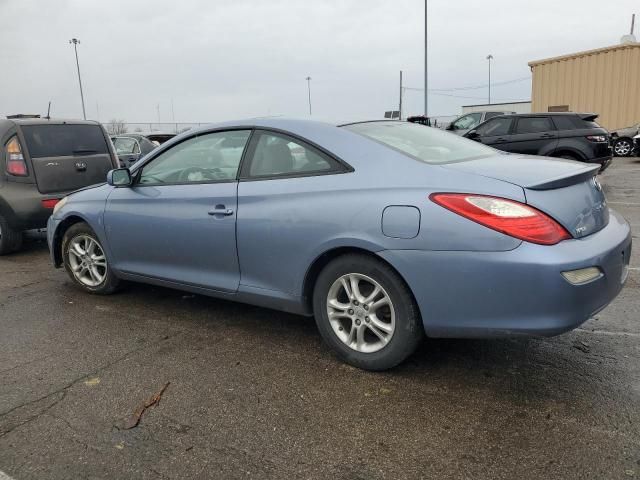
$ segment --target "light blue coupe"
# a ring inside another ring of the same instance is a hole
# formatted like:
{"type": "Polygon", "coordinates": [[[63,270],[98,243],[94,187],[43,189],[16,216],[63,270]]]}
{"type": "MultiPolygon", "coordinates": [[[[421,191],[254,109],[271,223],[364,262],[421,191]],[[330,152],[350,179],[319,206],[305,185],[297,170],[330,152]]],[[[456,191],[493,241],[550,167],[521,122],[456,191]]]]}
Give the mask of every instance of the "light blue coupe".
{"type": "Polygon", "coordinates": [[[74,283],[90,293],[114,293],[121,280],[145,282],[307,315],[314,315],[322,337],[343,360],[361,368],[379,370],[395,366],[413,352],[424,334],[434,337],[486,337],[520,335],[554,335],[575,328],[614,299],[626,280],[632,240],[628,223],[608,207],[596,175],[598,166],[556,159],[510,155],[436,129],[404,122],[380,121],[339,125],[303,120],[261,119],[219,124],[186,133],[166,143],[128,169],[112,170],[105,184],[77,192],[61,200],[48,223],[48,241],[55,266],[64,265],[74,283]]]}

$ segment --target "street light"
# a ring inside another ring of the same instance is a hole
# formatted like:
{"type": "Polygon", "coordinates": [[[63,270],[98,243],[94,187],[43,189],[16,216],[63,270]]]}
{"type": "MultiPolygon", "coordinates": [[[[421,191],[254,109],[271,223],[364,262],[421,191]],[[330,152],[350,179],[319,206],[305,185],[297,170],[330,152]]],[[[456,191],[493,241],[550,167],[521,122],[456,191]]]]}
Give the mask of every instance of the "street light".
{"type": "Polygon", "coordinates": [[[78,39],[74,38],[70,40],[69,39],[69,43],[74,45],[75,54],[79,84],[81,98],[83,114],[84,119],[86,120],[86,116],[84,100],[83,93],[81,78],[79,64],[77,49],[77,45],[81,42],[78,39]]]}
{"type": "Polygon", "coordinates": [[[308,76],[306,78],[308,85],[308,97],[309,109],[309,113],[310,117],[312,114],[311,101],[310,84],[311,78],[312,77],[308,76]]]}
{"type": "Polygon", "coordinates": [[[488,61],[488,103],[490,106],[491,102],[491,61],[494,57],[490,53],[486,58],[488,61]]]}

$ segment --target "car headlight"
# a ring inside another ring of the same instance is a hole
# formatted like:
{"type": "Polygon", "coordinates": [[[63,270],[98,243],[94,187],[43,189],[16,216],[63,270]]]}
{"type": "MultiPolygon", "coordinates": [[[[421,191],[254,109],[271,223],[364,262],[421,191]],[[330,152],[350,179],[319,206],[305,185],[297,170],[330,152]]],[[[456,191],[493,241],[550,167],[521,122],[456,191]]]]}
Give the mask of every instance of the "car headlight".
{"type": "Polygon", "coordinates": [[[53,211],[53,215],[54,215],[67,203],[68,199],[69,198],[65,196],[54,206],[53,211]]]}

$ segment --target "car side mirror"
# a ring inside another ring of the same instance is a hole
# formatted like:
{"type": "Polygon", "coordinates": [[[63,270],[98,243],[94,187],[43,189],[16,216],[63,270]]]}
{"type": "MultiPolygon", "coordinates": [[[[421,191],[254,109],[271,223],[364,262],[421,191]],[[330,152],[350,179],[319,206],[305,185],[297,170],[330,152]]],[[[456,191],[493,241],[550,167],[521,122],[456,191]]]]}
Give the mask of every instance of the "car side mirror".
{"type": "Polygon", "coordinates": [[[112,170],[107,173],[107,182],[110,186],[119,187],[124,187],[132,185],[132,178],[131,173],[128,168],[120,168],[112,170]]]}
{"type": "Polygon", "coordinates": [[[470,130],[465,136],[470,139],[478,139],[480,136],[476,130],[474,129],[475,130],[470,130]]]}
{"type": "Polygon", "coordinates": [[[453,123],[451,123],[447,125],[446,130],[455,130],[455,127],[453,123]]]}

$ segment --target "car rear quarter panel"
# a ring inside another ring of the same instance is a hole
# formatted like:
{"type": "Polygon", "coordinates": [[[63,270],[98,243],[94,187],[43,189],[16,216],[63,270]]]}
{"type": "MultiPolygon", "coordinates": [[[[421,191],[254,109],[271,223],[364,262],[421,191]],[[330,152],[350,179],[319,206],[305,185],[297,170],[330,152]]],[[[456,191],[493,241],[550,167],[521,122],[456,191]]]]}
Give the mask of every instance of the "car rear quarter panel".
{"type": "Polygon", "coordinates": [[[354,247],[373,252],[396,250],[506,251],[516,248],[521,242],[463,218],[433,203],[428,197],[433,192],[468,192],[489,194],[525,201],[522,188],[508,183],[425,164],[383,147],[370,150],[367,158],[354,159],[342,154],[342,158],[354,166],[355,171],[341,174],[241,182],[238,187],[237,242],[242,285],[301,296],[306,273],[316,258],[335,248],[354,247]],[[420,211],[420,225],[418,234],[412,238],[398,238],[383,234],[382,219],[385,208],[396,205],[412,206],[420,211]]]}

